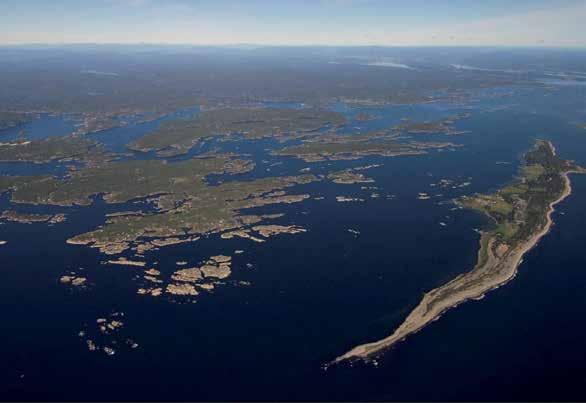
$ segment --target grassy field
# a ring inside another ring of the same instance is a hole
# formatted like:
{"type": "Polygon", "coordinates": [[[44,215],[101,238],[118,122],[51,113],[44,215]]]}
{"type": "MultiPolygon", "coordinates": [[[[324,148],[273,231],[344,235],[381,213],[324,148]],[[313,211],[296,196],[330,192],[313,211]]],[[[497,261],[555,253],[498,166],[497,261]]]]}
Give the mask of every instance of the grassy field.
{"type": "Polygon", "coordinates": [[[557,199],[563,190],[563,180],[562,173],[572,168],[573,164],[557,157],[550,143],[543,141],[537,141],[535,147],[526,154],[524,163],[519,170],[519,177],[511,184],[492,194],[486,195],[478,195],[460,199],[460,203],[464,206],[481,212],[493,219],[494,225],[491,231],[504,243],[513,245],[529,236],[541,226],[545,224],[543,212],[551,202],[557,199]]]}

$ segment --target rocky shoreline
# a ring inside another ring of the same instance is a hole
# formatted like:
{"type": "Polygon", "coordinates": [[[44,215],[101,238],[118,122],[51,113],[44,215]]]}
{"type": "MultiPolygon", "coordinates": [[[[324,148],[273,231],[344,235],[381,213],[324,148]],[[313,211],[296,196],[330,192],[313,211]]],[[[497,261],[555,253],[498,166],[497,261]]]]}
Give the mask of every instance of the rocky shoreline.
{"type": "MultiPolygon", "coordinates": [[[[478,262],[473,270],[457,277],[453,280],[425,294],[418,306],[411,312],[400,326],[390,336],[378,341],[357,346],[335,359],[332,363],[337,363],[347,360],[360,359],[367,360],[387,349],[436,320],[446,311],[472,299],[476,300],[483,298],[486,293],[505,284],[514,278],[525,254],[538,244],[539,240],[548,233],[553,223],[551,216],[556,205],[570,195],[572,191],[569,175],[573,173],[584,173],[584,169],[572,169],[560,173],[563,179],[564,187],[561,193],[556,199],[549,203],[545,215],[545,224],[541,227],[525,241],[509,249],[502,244],[494,250],[493,246],[497,241],[497,235],[484,231],[481,236],[478,262]]],[[[554,145],[549,144],[554,155],[555,151],[554,145]]]]}

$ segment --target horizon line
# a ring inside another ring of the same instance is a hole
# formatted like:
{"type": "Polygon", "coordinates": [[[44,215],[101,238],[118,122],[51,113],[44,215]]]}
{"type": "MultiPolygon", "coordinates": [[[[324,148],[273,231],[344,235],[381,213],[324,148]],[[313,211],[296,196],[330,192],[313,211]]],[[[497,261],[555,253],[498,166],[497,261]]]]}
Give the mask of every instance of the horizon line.
{"type": "Polygon", "coordinates": [[[264,48],[279,47],[298,48],[319,47],[342,48],[452,48],[487,48],[508,49],[512,48],[521,49],[523,48],[528,49],[582,49],[586,50],[586,45],[559,45],[537,44],[511,44],[507,45],[501,44],[395,44],[323,44],[319,43],[313,44],[291,44],[269,43],[221,43],[215,44],[180,42],[173,43],[169,42],[91,42],[34,42],[12,43],[0,43],[0,48],[5,47],[29,47],[36,46],[40,47],[95,46],[134,46],[203,47],[249,47],[264,48]]]}

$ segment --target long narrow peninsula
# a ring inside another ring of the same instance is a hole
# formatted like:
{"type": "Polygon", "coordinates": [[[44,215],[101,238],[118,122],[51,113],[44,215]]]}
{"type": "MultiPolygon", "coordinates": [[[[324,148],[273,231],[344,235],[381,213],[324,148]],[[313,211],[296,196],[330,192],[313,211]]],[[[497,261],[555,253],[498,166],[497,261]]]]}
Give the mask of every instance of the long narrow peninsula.
{"type": "Polygon", "coordinates": [[[468,300],[481,298],[486,293],[504,284],[513,279],[525,253],[535,246],[552,226],[551,216],[555,205],[571,194],[570,173],[585,173],[586,171],[570,161],[563,160],[557,157],[554,146],[548,141],[538,140],[534,148],[525,155],[525,160],[517,180],[490,195],[477,195],[460,199],[456,202],[463,207],[473,209],[487,215],[493,222],[491,228],[481,233],[478,260],[474,268],[443,285],[426,293],[419,304],[390,336],[378,341],[357,346],[335,359],[334,363],[346,360],[361,359],[368,360],[406,338],[440,317],[446,311],[468,300]]]}

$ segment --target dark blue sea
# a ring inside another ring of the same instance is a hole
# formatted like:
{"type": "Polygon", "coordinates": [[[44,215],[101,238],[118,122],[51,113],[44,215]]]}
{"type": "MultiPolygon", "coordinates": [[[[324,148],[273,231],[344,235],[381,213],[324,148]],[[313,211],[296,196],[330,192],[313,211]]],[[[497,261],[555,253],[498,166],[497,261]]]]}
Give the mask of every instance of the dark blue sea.
{"type": "MultiPolygon", "coordinates": [[[[136,295],[138,268],[101,265],[102,258],[96,250],[64,243],[67,238],[102,225],[106,213],[136,208],[135,204],[111,205],[97,197],[91,207],[56,208],[17,206],[21,211],[67,212],[69,221],[55,226],[0,224],[0,239],[9,242],[0,248],[0,302],[3,326],[0,335],[0,398],[4,400],[516,400],[585,400],[586,344],[582,319],[586,316],[586,259],[582,229],[586,226],[586,176],[572,176],[573,194],[556,207],[553,230],[526,256],[515,279],[482,299],[459,306],[371,363],[340,364],[324,370],[322,366],[355,345],[381,338],[392,332],[427,291],[474,267],[480,229],[488,220],[472,212],[454,209],[453,198],[468,194],[493,191],[514,178],[522,155],[538,137],[552,140],[560,156],[586,165],[586,131],[577,125],[586,122],[586,86],[554,85],[547,87],[516,87],[473,93],[467,101],[354,109],[345,105],[332,106],[349,117],[349,124],[339,131],[350,134],[396,125],[404,118],[432,120],[468,111],[472,117],[457,122],[457,129],[469,132],[459,135],[412,135],[417,140],[450,141],[460,146],[453,150],[423,155],[308,164],[295,159],[270,156],[270,150],[283,146],[271,139],[252,142],[207,142],[182,159],[216,147],[251,155],[257,165],[254,171],[235,178],[240,180],[277,175],[292,175],[309,166],[313,173],[371,164],[382,164],[364,172],[379,190],[363,190],[360,186],[319,182],[295,188],[290,193],[307,193],[325,199],[253,209],[255,213],[285,212],[275,223],[302,225],[308,233],[277,236],[262,244],[240,239],[222,240],[215,234],[190,244],[170,246],[146,256],[164,271],[174,271],[176,261],[185,260],[194,265],[210,256],[245,250],[234,257],[232,281],[189,305],[136,295]],[[89,351],[78,331],[91,331],[97,318],[124,312],[124,334],[140,344],[137,349],[121,349],[113,356],[89,351]],[[92,284],[87,290],[70,289],[59,283],[60,276],[71,269],[84,274],[92,284]],[[444,189],[431,185],[443,179],[471,185],[444,189]],[[365,123],[353,120],[359,111],[381,117],[365,123]],[[336,195],[364,198],[363,203],[339,203],[336,195]],[[418,192],[430,193],[430,200],[418,200],[418,192]],[[239,280],[250,282],[250,286],[237,286],[239,280]]],[[[113,151],[122,151],[125,143],[156,128],[164,119],[91,135],[113,151]]],[[[26,130],[32,138],[65,134],[74,127],[65,119],[43,115],[26,130]]],[[[60,164],[1,164],[0,173],[10,175],[66,172],[60,164]]],[[[0,210],[10,208],[7,195],[0,197],[0,210]]],[[[150,155],[131,153],[125,158],[154,158],[150,155]]]]}

